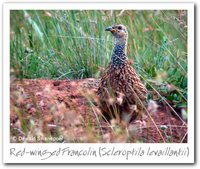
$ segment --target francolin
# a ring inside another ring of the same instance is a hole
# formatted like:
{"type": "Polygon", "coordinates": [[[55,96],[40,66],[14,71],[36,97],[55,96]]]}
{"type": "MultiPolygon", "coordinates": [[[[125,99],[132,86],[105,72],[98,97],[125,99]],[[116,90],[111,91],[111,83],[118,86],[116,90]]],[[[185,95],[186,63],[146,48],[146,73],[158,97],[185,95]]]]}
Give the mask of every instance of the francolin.
{"type": "Polygon", "coordinates": [[[124,25],[118,24],[120,25],[114,25],[106,28],[106,31],[110,31],[114,37],[114,46],[110,62],[108,67],[106,71],[103,75],[100,82],[98,89],[98,95],[100,99],[100,107],[104,115],[110,119],[115,118],[122,120],[128,123],[132,120],[141,118],[144,111],[144,103],[146,99],[147,91],[145,87],[137,74],[135,70],[128,61],[127,52],[128,31],[124,25]]]}

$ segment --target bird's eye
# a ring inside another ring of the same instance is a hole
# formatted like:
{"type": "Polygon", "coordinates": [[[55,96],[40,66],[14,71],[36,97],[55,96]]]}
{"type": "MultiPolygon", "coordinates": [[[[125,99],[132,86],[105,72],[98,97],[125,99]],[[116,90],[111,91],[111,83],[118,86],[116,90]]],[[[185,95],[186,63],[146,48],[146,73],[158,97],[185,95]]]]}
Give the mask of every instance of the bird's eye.
{"type": "Polygon", "coordinates": [[[118,26],[118,29],[121,30],[122,28],[122,26],[118,26]]]}

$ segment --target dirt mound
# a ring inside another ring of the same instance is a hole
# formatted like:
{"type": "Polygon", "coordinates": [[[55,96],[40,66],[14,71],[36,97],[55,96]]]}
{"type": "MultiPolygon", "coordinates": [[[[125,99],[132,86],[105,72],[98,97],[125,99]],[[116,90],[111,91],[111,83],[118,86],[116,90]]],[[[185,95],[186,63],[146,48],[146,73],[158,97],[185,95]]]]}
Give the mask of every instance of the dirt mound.
{"type": "Polygon", "coordinates": [[[152,143],[175,142],[180,143],[187,142],[187,123],[182,120],[177,116],[171,114],[173,113],[164,107],[159,107],[153,111],[150,109],[145,114],[143,121],[137,121],[133,122],[128,125],[124,124],[119,124],[114,118],[110,123],[103,119],[101,112],[97,106],[98,100],[96,96],[96,91],[98,84],[98,80],[90,78],[88,79],[74,81],[68,80],[13,80],[11,83],[11,91],[10,100],[11,104],[10,111],[10,116],[11,142],[74,142],[72,143],[81,142],[131,142],[152,143]]]}

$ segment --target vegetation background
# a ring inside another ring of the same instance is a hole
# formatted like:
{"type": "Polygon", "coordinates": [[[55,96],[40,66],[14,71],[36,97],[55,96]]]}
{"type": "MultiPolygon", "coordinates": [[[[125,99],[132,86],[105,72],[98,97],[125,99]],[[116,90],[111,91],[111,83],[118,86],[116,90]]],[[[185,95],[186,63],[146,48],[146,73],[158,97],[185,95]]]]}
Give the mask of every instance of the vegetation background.
{"type": "Polygon", "coordinates": [[[96,11],[77,11],[73,10],[63,11],[44,11],[17,10],[10,13],[10,58],[11,74],[20,79],[53,79],[57,80],[66,79],[82,79],[90,77],[99,78],[109,62],[111,55],[113,44],[113,38],[110,34],[105,32],[105,28],[116,23],[120,23],[127,26],[129,34],[128,45],[128,56],[140,77],[150,92],[148,99],[156,100],[159,104],[166,103],[175,110],[180,110],[182,118],[187,120],[187,11],[175,11],[171,10],[165,11],[106,11],[102,10],[96,11]],[[160,97],[155,98],[155,94],[160,97]]]}

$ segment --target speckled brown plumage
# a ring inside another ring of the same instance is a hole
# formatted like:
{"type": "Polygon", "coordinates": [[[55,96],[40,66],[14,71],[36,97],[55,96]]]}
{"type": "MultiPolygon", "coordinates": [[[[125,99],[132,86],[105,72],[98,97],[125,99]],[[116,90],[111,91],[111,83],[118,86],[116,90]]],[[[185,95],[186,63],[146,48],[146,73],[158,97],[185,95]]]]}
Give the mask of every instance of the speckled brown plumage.
{"type": "Polygon", "coordinates": [[[121,119],[124,114],[129,115],[128,122],[130,119],[134,119],[139,116],[141,117],[144,105],[146,98],[147,91],[145,87],[134,69],[128,62],[128,59],[126,55],[126,46],[128,35],[128,33],[125,26],[121,25],[115,25],[106,29],[106,30],[111,32],[115,38],[115,45],[113,51],[111,60],[109,65],[107,69],[101,79],[98,90],[98,94],[100,99],[100,106],[103,112],[112,116],[116,118],[116,111],[121,119]]]}

